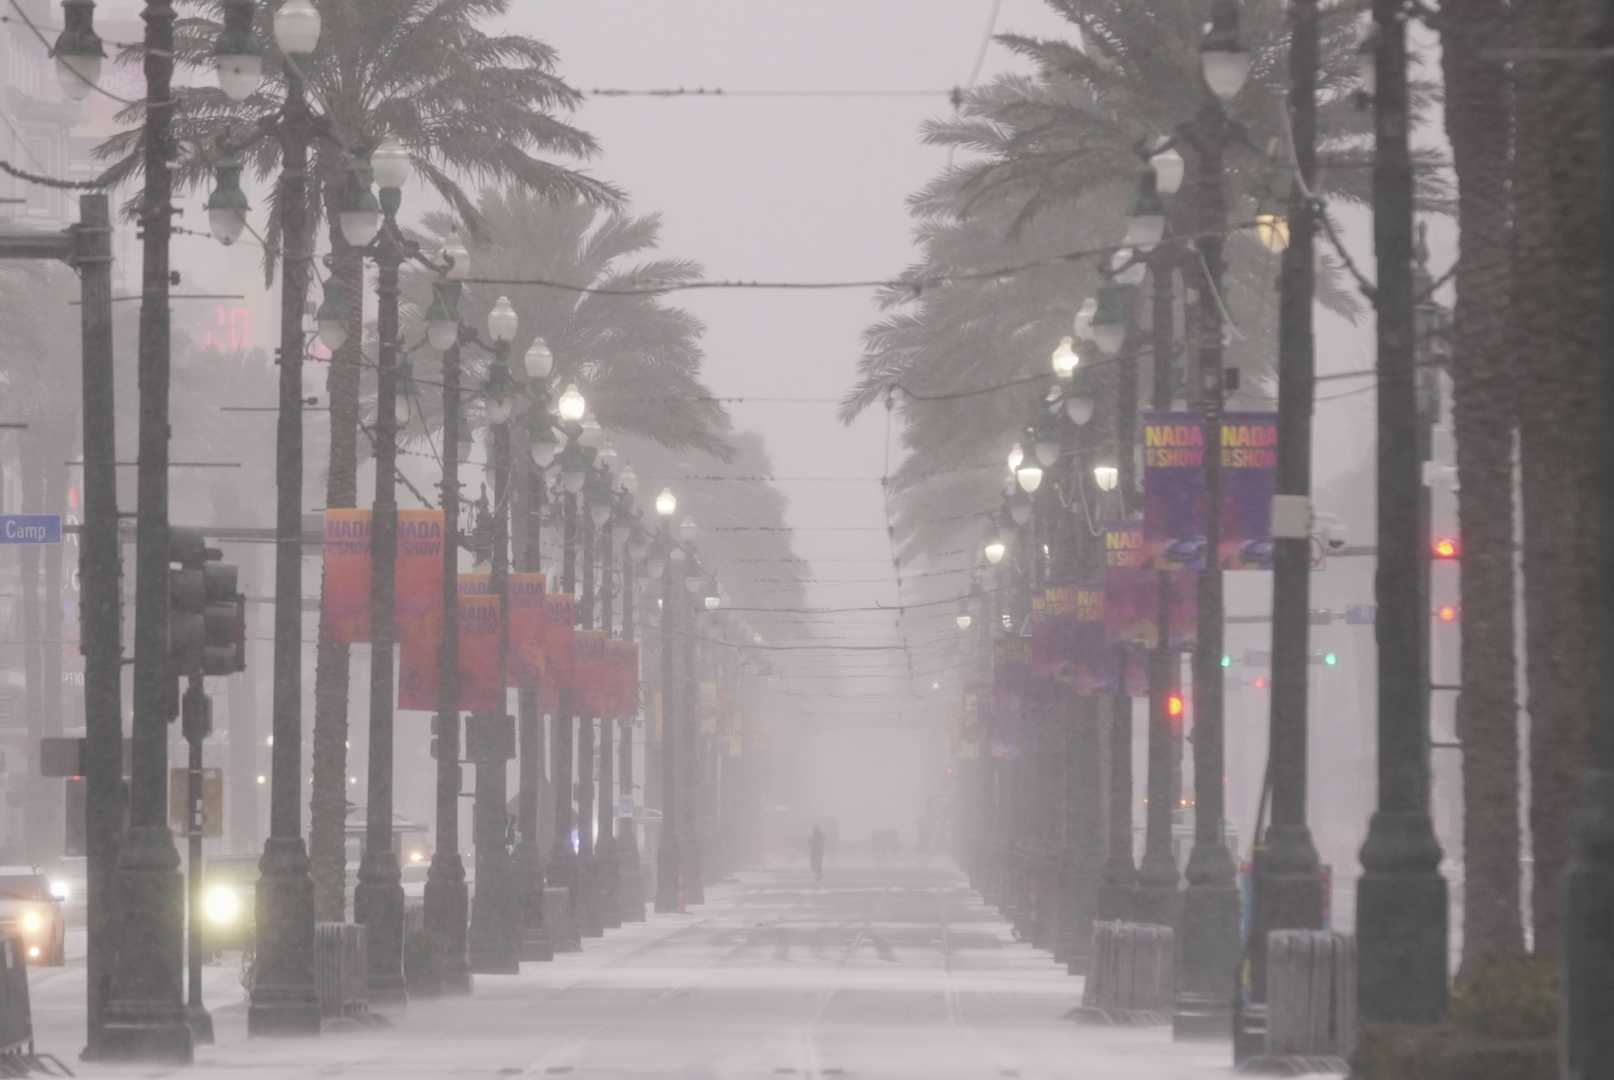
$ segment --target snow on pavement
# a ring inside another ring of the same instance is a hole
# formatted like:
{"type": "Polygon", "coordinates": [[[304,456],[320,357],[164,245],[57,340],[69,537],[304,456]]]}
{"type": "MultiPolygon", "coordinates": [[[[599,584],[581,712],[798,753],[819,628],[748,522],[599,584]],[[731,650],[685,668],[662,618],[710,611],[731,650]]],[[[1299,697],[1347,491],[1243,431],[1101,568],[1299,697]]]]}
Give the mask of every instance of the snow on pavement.
{"type": "Polygon", "coordinates": [[[373,1077],[772,1078],[1090,1078],[1094,1080],[1185,1080],[1230,1074],[1227,1044],[1174,1044],[1166,1028],[1123,1029],[1081,1024],[1069,1018],[1082,986],[1043,952],[1013,940],[1006,925],[969,890],[953,868],[935,866],[831,866],[820,888],[800,864],[746,873],[708,891],[708,902],[686,914],[658,916],[587,942],[584,951],[547,964],[525,964],[519,976],[478,976],[470,998],[414,1001],[385,1027],[329,1032],[314,1040],[248,1040],[236,965],[211,965],[204,985],[219,1044],[198,1049],[195,1067],[81,1064],[83,962],[32,975],[37,1045],[69,1062],[80,1076],[229,1078],[373,1077]]]}

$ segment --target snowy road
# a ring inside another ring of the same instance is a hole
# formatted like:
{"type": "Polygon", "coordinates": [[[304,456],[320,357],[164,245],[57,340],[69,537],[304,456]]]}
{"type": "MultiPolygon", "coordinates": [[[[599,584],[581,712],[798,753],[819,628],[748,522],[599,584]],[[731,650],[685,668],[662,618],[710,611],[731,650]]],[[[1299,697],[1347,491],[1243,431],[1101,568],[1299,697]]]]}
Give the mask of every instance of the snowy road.
{"type": "Polygon", "coordinates": [[[314,1041],[246,1040],[244,1007],[232,968],[210,968],[207,985],[220,1045],[199,1049],[195,1068],[81,1066],[74,1059],[82,1042],[82,965],[36,975],[34,993],[39,1046],[69,1060],[81,1076],[438,1077],[918,1078],[1064,1077],[1174,1080],[1229,1075],[1225,1045],[1173,1045],[1166,1029],[1113,1029],[1079,1024],[1066,1017],[1079,998],[1081,984],[1032,947],[1013,941],[1006,927],[967,890],[957,873],[939,862],[932,867],[830,867],[819,889],[801,865],[751,872],[710,891],[708,903],[686,915],[664,916],[617,932],[551,964],[525,965],[520,976],[479,976],[471,999],[415,1002],[387,1028],[330,1033],[314,1041]]]}

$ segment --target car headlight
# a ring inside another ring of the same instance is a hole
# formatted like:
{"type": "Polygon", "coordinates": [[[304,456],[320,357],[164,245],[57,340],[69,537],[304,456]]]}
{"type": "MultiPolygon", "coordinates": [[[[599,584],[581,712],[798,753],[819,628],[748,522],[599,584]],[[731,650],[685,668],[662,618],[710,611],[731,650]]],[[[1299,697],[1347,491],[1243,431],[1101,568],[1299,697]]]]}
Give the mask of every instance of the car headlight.
{"type": "Polygon", "coordinates": [[[61,881],[58,880],[49,882],[49,891],[51,896],[60,901],[68,901],[71,897],[72,890],[70,884],[66,881],[61,881]]]}
{"type": "Polygon", "coordinates": [[[44,924],[44,919],[38,911],[28,910],[23,913],[20,920],[20,926],[25,934],[36,934],[41,930],[44,924]]]}
{"type": "Polygon", "coordinates": [[[242,906],[240,895],[235,887],[227,885],[214,885],[207,890],[204,899],[204,912],[208,921],[220,925],[229,925],[234,923],[240,918],[242,906]]]}

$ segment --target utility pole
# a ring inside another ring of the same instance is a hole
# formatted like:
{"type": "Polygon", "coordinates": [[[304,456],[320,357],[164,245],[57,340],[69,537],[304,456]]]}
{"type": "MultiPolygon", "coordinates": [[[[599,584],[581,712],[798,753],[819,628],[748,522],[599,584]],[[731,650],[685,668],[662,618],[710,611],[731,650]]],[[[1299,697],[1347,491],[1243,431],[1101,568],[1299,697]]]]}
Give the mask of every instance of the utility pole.
{"type": "MultiPolygon", "coordinates": [[[[1608,601],[1614,586],[1614,446],[1604,437],[1601,497],[1603,619],[1600,672],[1605,687],[1595,697],[1600,711],[1591,718],[1591,755],[1582,782],[1579,813],[1572,824],[1570,858],[1564,881],[1562,1071],[1566,1080],[1591,1080],[1614,1069],[1614,1026],[1607,1021],[1614,1012],[1614,853],[1607,839],[1614,835],[1614,721],[1608,689],[1614,666],[1614,606],[1608,601]]],[[[1600,194],[1606,231],[1614,221],[1614,62],[1605,55],[1600,72],[1603,170],[1600,194]]],[[[1614,302],[1604,301],[1602,315],[1604,366],[1602,409],[1605,429],[1614,418],[1614,302]]],[[[1597,41],[1605,50],[1614,40],[1614,0],[1604,0],[1597,41]]],[[[1605,291],[1614,285],[1614,245],[1603,244],[1605,291]]]]}
{"type": "Polygon", "coordinates": [[[1436,1024],[1445,1017],[1447,1004],[1448,905],[1446,883],[1438,868],[1442,855],[1430,818],[1426,602],[1421,564],[1428,554],[1421,534],[1414,310],[1412,291],[1413,178],[1409,147],[1405,12],[1398,0],[1373,0],[1376,46],[1374,197],[1374,236],[1377,259],[1378,573],[1376,581],[1378,666],[1378,801],[1362,851],[1357,905],[1360,1015],[1364,1024],[1436,1024]]]}
{"type": "MultiPolygon", "coordinates": [[[[381,205],[385,218],[373,252],[378,268],[378,352],[374,498],[370,536],[372,572],[370,600],[371,639],[365,842],[354,899],[354,920],[365,927],[368,996],[373,1004],[386,1005],[408,1001],[403,971],[403,896],[399,863],[393,840],[394,713],[396,578],[398,511],[396,496],[397,425],[396,416],[399,321],[399,269],[407,251],[396,221],[402,191],[385,180],[381,188],[381,205]]],[[[368,170],[355,169],[350,179],[356,190],[369,191],[368,170]]]]}
{"type": "MultiPolygon", "coordinates": [[[[459,848],[459,800],[463,778],[458,676],[458,562],[460,542],[459,444],[461,419],[461,351],[457,335],[454,344],[442,351],[443,413],[441,503],[444,517],[442,634],[439,657],[439,690],[436,723],[436,841],[425,887],[424,923],[432,945],[434,977],[442,994],[471,993],[472,979],[467,950],[469,899],[463,860],[459,848]]],[[[462,287],[457,279],[434,284],[444,315],[458,318],[462,287]]],[[[448,274],[458,276],[467,270],[468,255],[460,248],[448,274]]]]}
{"type": "Polygon", "coordinates": [[[119,855],[116,908],[121,931],[102,1037],[101,1054],[109,1060],[192,1062],[193,1040],[181,999],[184,901],[178,853],[167,823],[167,736],[177,703],[168,667],[169,504],[170,264],[172,164],[178,153],[172,134],[175,11],[170,0],[145,0],[144,68],[147,86],[144,133],[144,185],[139,216],[144,238],[139,340],[139,404],[134,707],[129,823],[119,855]]]}
{"type": "Polygon", "coordinates": [[[1319,40],[1317,0],[1292,0],[1288,8],[1291,29],[1289,105],[1298,178],[1293,186],[1289,210],[1289,244],[1283,254],[1279,286],[1280,306],[1278,449],[1271,653],[1272,680],[1269,747],[1272,818],[1264,842],[1258,837],[1256,918],[1250,949],[1255,1002],[1266,1002],[1266,943],[1269,930],[1322,928],[1323,899],[1319,857],[1307,822],[1309,626],[1311,561],[1310,510],[1315,363],[1313,330],[1315,203],[1310,194],[1316,179],[1316,99],[1319,40]]]}
{"type": "Polygon", "coordinates": [[[125,799],[122,774],[121,628],[120,597],[121,560],[118,531],[115,434],[116,422],[111,295],[111,229],[107,195],[94,193],[80,198],[80,223],[73,232],[72,260],[81,280],[83,474],[84,478],[84,527],[80,539],[81,649],[85,658],[85,739],[88,942],[87,957],[87,1059],[94,1060],[101,1053],[101,1028],[107,982],[113,967],[118,926],[113,907],[113,875],[123,823],[125,799]]]}

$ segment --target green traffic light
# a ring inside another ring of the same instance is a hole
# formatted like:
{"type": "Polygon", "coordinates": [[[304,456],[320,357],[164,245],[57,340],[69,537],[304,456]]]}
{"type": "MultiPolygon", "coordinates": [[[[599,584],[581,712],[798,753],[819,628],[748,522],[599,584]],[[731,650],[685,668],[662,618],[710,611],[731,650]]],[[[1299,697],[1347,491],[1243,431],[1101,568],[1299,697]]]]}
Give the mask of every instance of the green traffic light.
{"type": "Polygon", "coordinates": [[[1336,654],[1332,652],[1326,652],[1323,657],[1325,665],[1330,666],[1336,666],[1338,662],[1338,658],[1336,654]]]}
{"type": "Polygon", "coordinates": [[[1231,657],[1224,653],[1221,658],[1220,665],[1223,668],[1229,668],[1231,665],[1231,657]]]}

